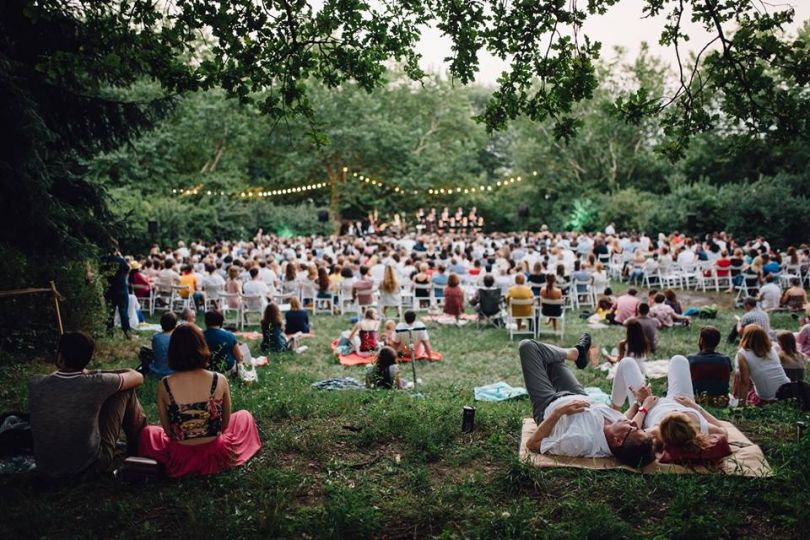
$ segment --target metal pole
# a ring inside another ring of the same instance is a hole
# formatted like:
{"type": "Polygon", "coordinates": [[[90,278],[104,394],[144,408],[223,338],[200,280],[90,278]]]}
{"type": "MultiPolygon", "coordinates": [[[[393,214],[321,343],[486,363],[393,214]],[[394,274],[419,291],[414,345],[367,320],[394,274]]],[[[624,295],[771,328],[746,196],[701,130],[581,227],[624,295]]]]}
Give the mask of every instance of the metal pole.
{"type": "Polygon", "coordinates": [[[52,279],[50,282],[50,287],[53,294],[53,298],[56,314],[59,334],[60,336],[64,333],[62,320],[60,310],[59,304],[58,293],[55,286],[55,283],[52,279]]]}

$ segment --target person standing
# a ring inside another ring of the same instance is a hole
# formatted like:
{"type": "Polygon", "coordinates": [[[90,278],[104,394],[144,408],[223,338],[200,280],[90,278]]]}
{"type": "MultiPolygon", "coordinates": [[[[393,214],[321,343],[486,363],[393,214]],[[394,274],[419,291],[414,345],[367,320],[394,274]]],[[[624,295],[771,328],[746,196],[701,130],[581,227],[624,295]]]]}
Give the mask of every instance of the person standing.
{"type": "Polygon", "coordinates": [[[129,304],[128,276],[131,268],[116,248],[114,252],[103,260],[104,273],[108,278],[108,285],[106,293],[106,298],[110,311],[107,325],[108,333],[112,334],[113,330],[115,313],[117,309],[121,323],[121,327],[127,339],[132,339],[128,310],[129,304]]]}

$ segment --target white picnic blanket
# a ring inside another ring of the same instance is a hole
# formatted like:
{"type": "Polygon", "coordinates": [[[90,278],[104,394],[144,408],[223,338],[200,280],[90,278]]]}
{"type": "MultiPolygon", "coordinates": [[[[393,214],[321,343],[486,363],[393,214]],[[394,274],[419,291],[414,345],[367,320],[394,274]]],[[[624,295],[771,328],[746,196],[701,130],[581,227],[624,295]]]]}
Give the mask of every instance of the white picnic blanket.
{"type": "MultiPolygon", "coordinates": [[[[662,359],[660,360],[645,361],[646,377],[649,379],[667,378],[669,359],[662,359]]],[[[607,379],[612,380],[615,376],[618,364],[602,363],[598,368],[607,372],[607,379]]]]}

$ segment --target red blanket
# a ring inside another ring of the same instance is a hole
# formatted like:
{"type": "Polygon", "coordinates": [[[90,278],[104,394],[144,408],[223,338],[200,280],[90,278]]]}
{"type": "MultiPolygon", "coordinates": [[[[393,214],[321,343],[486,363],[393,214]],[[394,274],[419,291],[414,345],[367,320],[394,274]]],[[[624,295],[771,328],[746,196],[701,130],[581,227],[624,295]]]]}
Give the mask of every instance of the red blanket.
{"type": "MultiPolygon", "coordinates": [[[[336,347],[340,340],[337,339],[332,341],[331,346],[341,365],[346,366],[352,366],[370,364],[376,360],[376,355],[362,356],[356,353],[352,353],[348,355],[341,355],[336,353],[336,347]]],[[[420,354],[415,358],[418,360],[433,361],[439,361],[443,359],[441,353],[433,351],[430,357],[423,353],[425,352],[420,350],[420,354]]],[[[410,354],[406,357],[400,357],[398,361],[401,363],[405,363],[410,362],[410,354]]]]}

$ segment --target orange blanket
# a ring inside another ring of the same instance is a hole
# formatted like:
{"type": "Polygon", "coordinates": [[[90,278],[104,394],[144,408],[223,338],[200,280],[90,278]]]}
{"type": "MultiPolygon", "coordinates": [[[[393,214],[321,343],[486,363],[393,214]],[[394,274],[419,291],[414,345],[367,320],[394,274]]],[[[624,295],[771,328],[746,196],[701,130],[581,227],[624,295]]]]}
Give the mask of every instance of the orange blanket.
{"type": "MultiPolygon", "coordinates": [[[[353,366],[373,363],[376,359],[376,355],[362,356],[356,353],[352,353],[348,355],[341,355],[337,353],[336,348],[339,340],[332,340],[331,347],[342,366],[353,366]]],[[[434,361],[438,361],[442,360],[442,355],[437,352],[433,352],[429,358],[423,351],[419,356],[416,357],[417,360],[434,361]]],[[[410,362],[410,356],[404,358],[400,357],[398,362],[403,363],[410,362]]]]}

